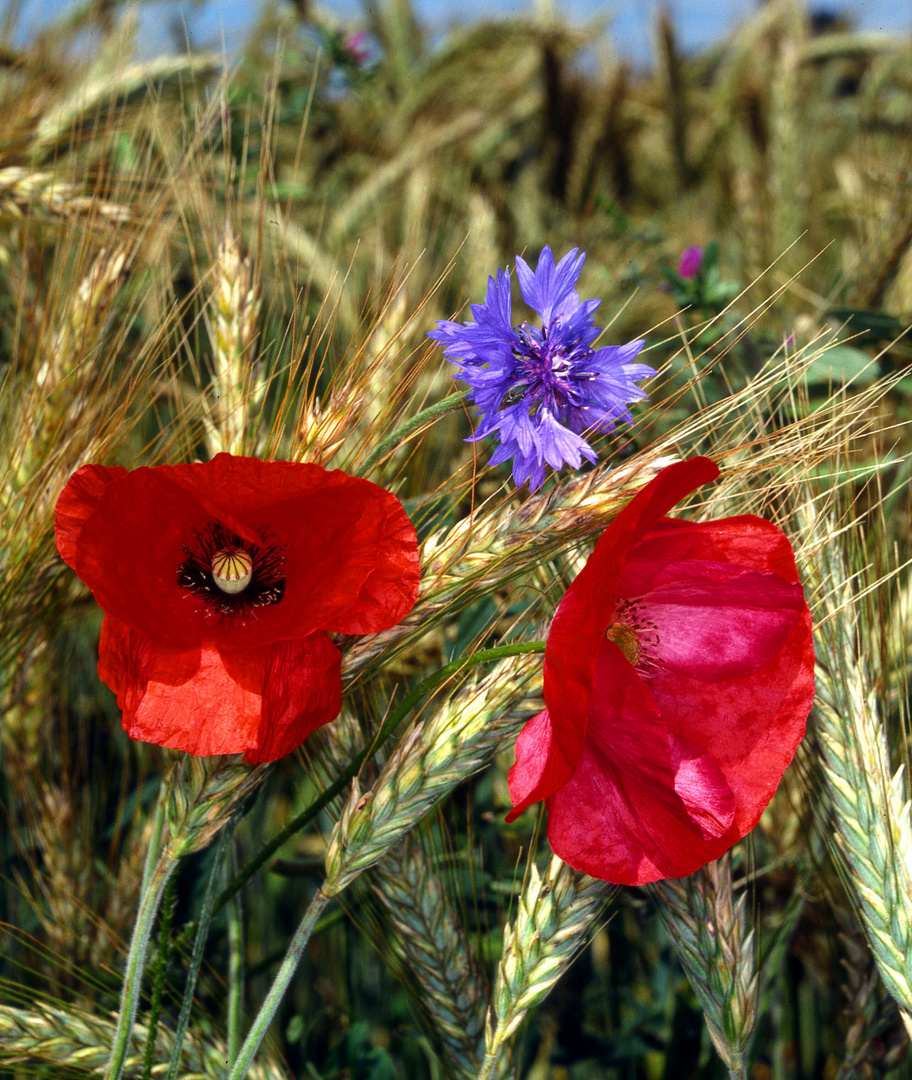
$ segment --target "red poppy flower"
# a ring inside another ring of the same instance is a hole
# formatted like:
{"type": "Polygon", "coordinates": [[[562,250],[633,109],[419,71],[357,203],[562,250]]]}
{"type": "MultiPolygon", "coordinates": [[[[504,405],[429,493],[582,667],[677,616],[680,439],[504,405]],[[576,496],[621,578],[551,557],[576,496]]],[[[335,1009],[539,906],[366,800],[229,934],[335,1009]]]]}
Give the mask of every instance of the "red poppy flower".
{"type": "Polygon", "coordinates": [[[132,738],[201,755],[244,753],[249,763],[278,759],[300,745],[314,729],[336,718],[341,706],[340,654],[326,632],[373,633],[397,624],[415,603],[419,576],[416,533],[397,498],[373,483],[313,465],[220,455],[209,462],[134,469],[88,465],[75,472],[57,502],[55,521],[58,552],[91,589],[105,613],[100,642],[99,676],[116,693],[125,729],[132,738]]]}
{"type": "Polygon", "coordinates": [[[547,799],[549,840],[555,853],[572,866],[607,881],[629,885],[686,875],[722,854],[755,825],[774,792],[801,739],[814,694],[814,659],[811,622],[788,539],[772,523],[750,515],[697,524],[664,516],[684,495],[718,476],[718,468],[706,458],[695,458],[667,467],[625,507],[604,534],[559,605],[548,635],[544,664],[545,710],[528,722],[519,737],[508,784],[514,805],[509,821],[534,802],[547,799]]]}

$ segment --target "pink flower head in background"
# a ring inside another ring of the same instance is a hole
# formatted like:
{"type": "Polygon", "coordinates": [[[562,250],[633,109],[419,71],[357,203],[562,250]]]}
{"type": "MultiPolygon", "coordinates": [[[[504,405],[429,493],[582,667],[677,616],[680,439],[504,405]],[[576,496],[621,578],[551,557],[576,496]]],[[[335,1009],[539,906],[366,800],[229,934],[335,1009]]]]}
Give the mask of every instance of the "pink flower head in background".
{"type": "Polygon", "coordinates": [[[704,252],[702,247],[698,246],[690,246],[683,251],[680,257],[678,265],[678,276],[686,281],[694,278],[699,274],[704,258],[704,252]]]}
{"type": "Polygon", "coordinates": [[[363,30],[358,30],[349,33],[344,40],[344,49],[352,63],[356,66],[361,67],[365,65],[370,58],[371,53],[369,39],[367,32],[363,30]]]}
{"type": "Polygon", "coordinates": [[[559,605],[550,628],[544,662],[544,711],[528,722],[517,740],[516,761],[508,776],[514,819],[530,804],[547,799],[549,840],[554,853],[574,868],[610,882],[635,885],[688,874],[724,853],[756,825],[802,738],[814,694],[814,657],[811,621],[788,539],[774,524],[752,515],[696,523],[664,516],[687,493],[719,476],[717,466],[707,458],[698,457],[667,467],[632,499],[607,529],[559,605]]]}

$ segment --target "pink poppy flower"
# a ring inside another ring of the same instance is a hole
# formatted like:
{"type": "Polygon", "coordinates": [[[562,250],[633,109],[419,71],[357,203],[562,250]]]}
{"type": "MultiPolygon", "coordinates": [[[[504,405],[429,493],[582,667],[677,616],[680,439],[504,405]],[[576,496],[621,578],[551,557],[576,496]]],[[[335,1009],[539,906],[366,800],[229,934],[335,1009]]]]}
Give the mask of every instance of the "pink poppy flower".
{"type": "Polygon", "coordinates": [[[600,538],[590,558],[561,601],[550,628],[544,662],[545,710],[529,721],[519,736],[508,785],[514,805],[508,821],[542,798],[548,803],[548,838],[555,853],[573,867],[606,881],[635,885],[688,874],[721,855],[756,825],[803,736],[814,693],[814,658],[811,621],[788,539],[774,524],[750,515],[698,523],[664,516],[686,494],[719,475],[716,464],[700,457],[669,466],[632,499],[600,538]]]}

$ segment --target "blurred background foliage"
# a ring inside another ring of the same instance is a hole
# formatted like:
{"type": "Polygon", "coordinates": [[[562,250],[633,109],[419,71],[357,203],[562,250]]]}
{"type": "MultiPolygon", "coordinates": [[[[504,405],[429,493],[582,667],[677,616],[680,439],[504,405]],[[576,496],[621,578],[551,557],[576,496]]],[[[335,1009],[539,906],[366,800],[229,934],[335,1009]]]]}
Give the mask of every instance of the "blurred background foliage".
{"type": "MultiPolygon", "coordinates": [[[[848,458],[814,459],[821,476],[839,476],[858,505],[889,508],[871,519],[866,560],[879,573],[908,558],[909,347],[902,335],[912,319],[912,41],[856,32],[789,2],[767,3],[717,47],[685,56],[668,16],[656,20],[652,68],[638,71],[613,53],[602,26],[572,27],[552,15],[466,25],[431,43],[405,0],[384,0],[351,25],[306,2],[267,6],[238,55],[143,56],[134,11],[109,0],[91,0],[19,46],[9,21],[0,51],[0,667],[3,675],[0,1004],[116,1009],[121,955],[132,926],[152,805],[167,754],[123,737],[113,699],[94,674],[100,612],[52,551],[52,506],[67,476],[85,460],[151,463],[204,456],[217,320],[211,305],[226,228],[240,240],[250,298],[248,393],[258,406],[247,451],[356,468],[405,414],[452,391],[449,366],[424,337],[433,324],[482,299],[488,275],[542,248],[587,250],[581,294],[600,297],[610,342],[647,337],[646,361],[660,369],[638,428],[607,439],[602,452],[625,457],[680,429],[679,449],[713,449],[714,431],[687,436],[689,418],[739,392],[762,371],[769,389],[739,459],[748,469],[767,432],[843,394],[848,425],[863,433],[848,458]],[[698,278],[681,278],[677,259],[691,245],[706,250],[698,278]],[[785,367],[804,356],[797,385],[785,367]]],[[[806,755],[733,863],[748,896],[764,965],[750,1075],[758,1080],[909,1077],[907,1035],[877,975],[840,877],[829,860],[806,755]]],[[[591,943],[520,1033],[515,1070],[533,1080],[713,1078],[726,1075],[649,895],[628,889],[617,896],[591,943]]],[[[273,1054],[296,1077],[375,1079],[456,1075],[393,933],[377,881],[361,879],[321,925],[276,1025],[273,1054]]],[[[486,1002],[504,926],[533,836],[528,820],[505,827],[507,754],[457,791],[414,840],[471,940],[473,994],[486,1002]]],[[[396,489],[424,536],[501,491],[508,469],[482,472],[466,415],[457,412],[377,465],[372,477],[396,489]]],[[[319,869],[331,816],[295,840],[245,890],[248,1004],[261,1000],[319,869]]],[[[396,659],[399,680],[524,626],[530,603],[551,611],[572,573],[564,562],[456,612],[396,659]]],[[[873,674],[890,686],[887,717],[904,761],[910,604],[897,579],[878,593],[867,645],[873,674]]],[[[322,734],[281,765],[237,834],[244,860],[318,792],[322,734]]],[[[217,1030],[230,937],[224,913],[215,920],[192,1038],[217,1030]]],[[[22,1057],[10,1027],[0,1037],[0,1076],[93,1076],[91,1062],[39,1050],[22,1057]]],[[[173,901],[176,927],[194,915],[210,868],[206,851],[184,865],[173,901]]],[[[353,688],[350,707],[366,731],[375,730],[387,702],[353,688]]],[[[163,957],[165,1005],[180,1001],[179,947],[163,957]]]]}

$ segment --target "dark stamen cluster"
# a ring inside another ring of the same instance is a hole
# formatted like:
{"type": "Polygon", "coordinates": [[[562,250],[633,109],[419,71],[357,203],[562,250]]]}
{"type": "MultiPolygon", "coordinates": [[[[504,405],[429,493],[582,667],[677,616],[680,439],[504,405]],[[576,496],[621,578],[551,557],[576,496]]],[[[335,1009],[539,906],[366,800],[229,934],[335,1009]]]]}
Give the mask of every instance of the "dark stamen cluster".
{"type": "Polygon", "coordinates": [[[219,522],[213,521],[202,530],[195,530],[194,543],[182,545],[182,549],[187,558],[178,566],[177,577],[178,585],[200,598],[207,613],[225,616],[250,614],[254,609],[279,603],[285,594],[285,579],[283,575],[285,562],[284,548],[271,540],[267,530],[259,529],[262,545],[253,544],[242,539],[219,522]],[[213,580],[212,561],[216,553],[228,549],[244,549],[252,560],[252,579],[241,592],[234,594],[225,593],[213,580]]]}

